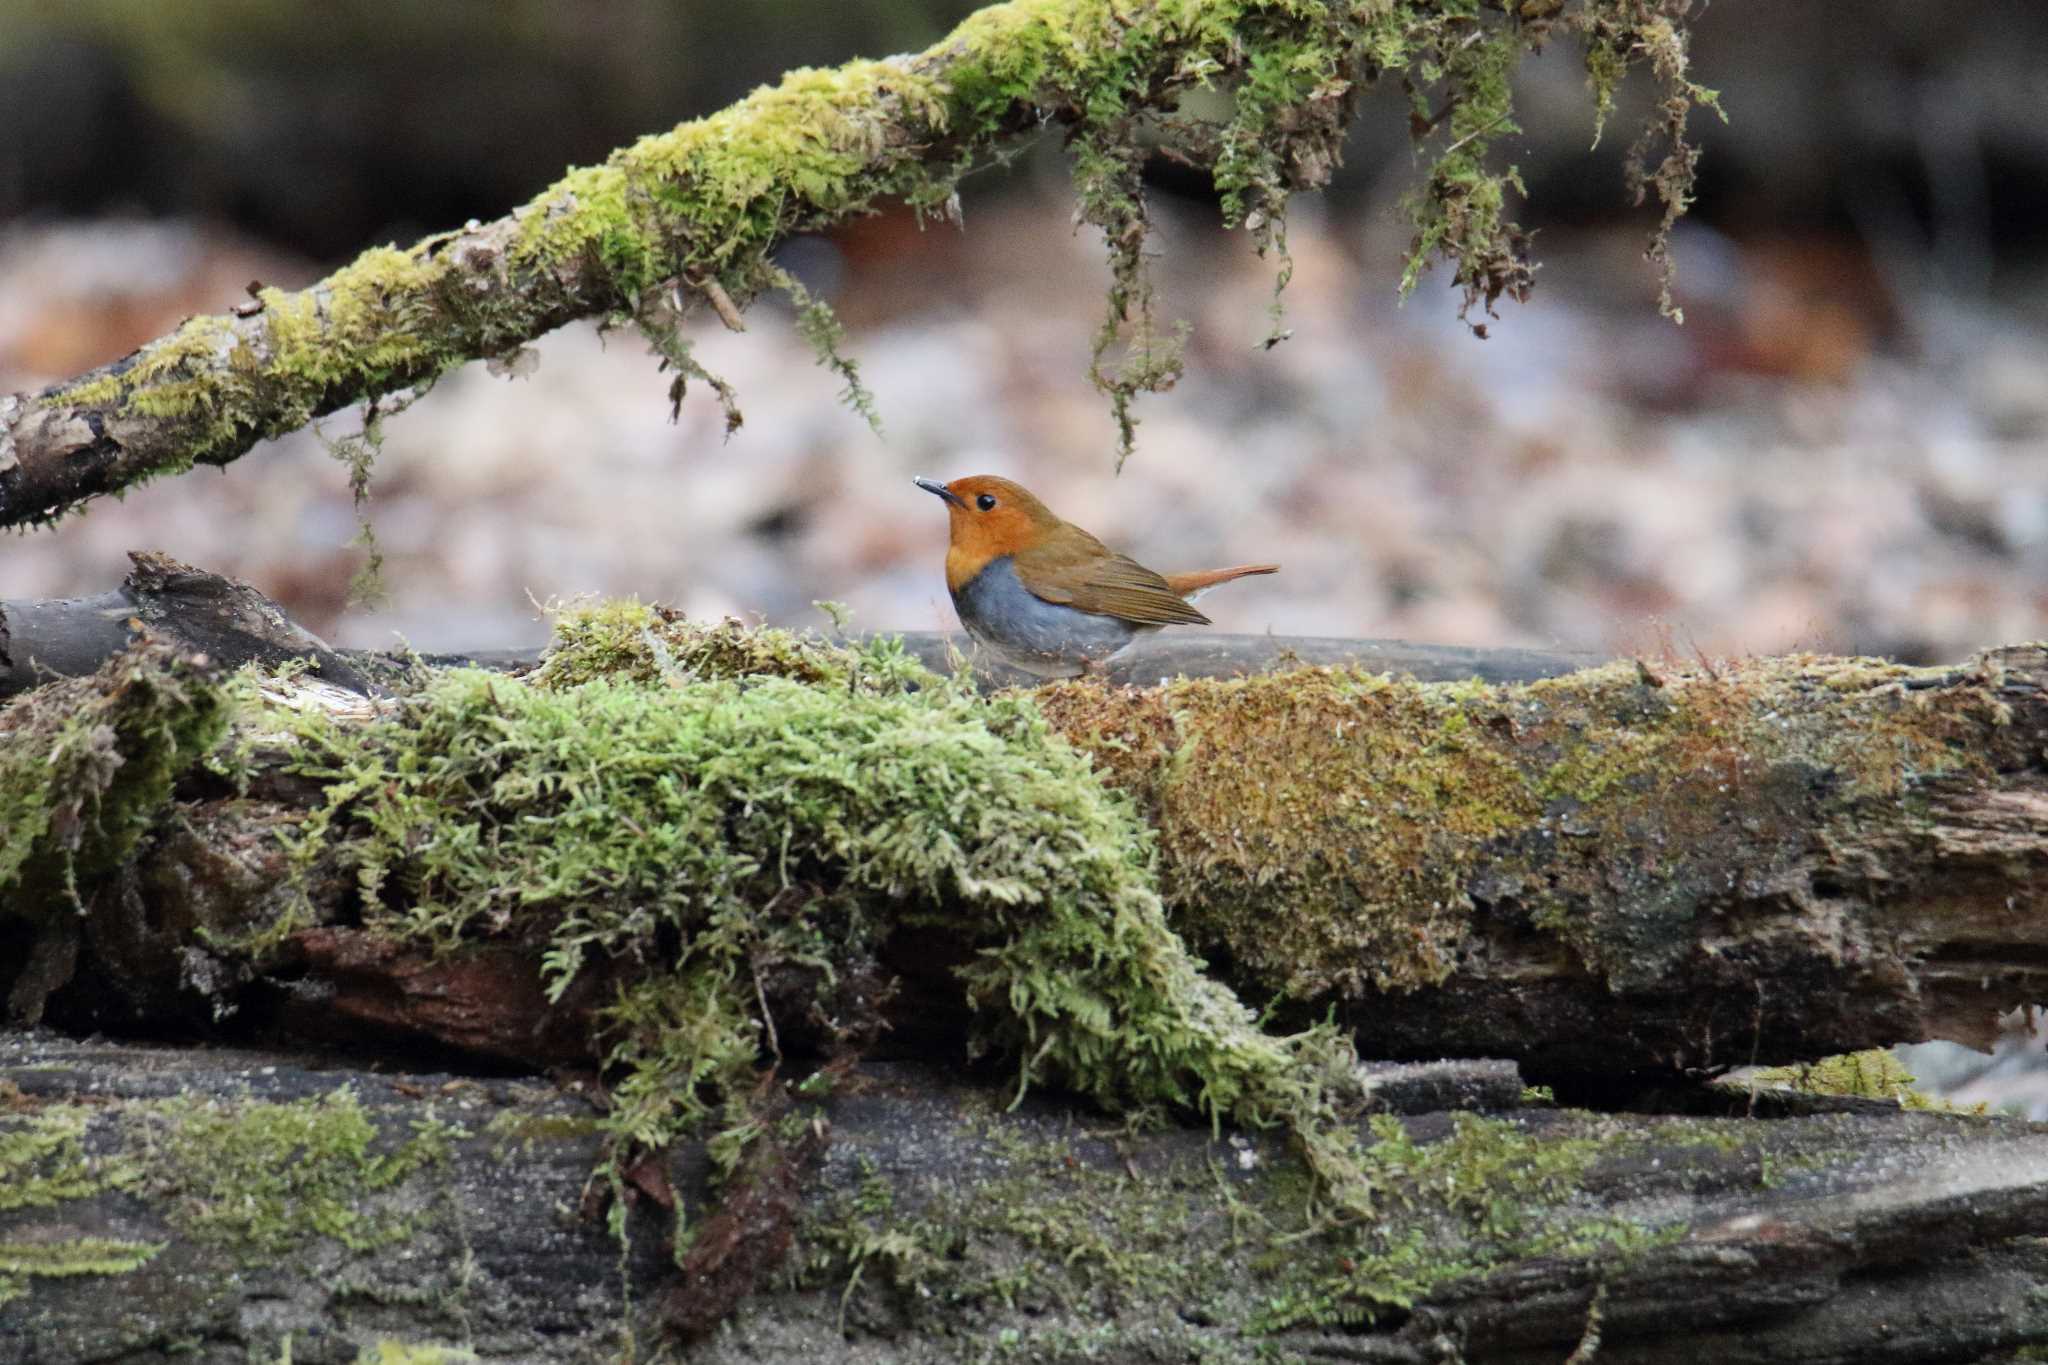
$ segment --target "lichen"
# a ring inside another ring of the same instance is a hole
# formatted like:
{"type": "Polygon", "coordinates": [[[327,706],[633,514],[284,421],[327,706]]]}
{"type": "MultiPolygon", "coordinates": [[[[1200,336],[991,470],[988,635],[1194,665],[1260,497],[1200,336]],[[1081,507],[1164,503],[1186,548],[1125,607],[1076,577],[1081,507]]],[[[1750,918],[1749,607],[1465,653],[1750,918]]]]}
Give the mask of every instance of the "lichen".
{"type": "MultiPolygon", "coordinates": [[[[1283,1147],[1240,1134],[1133,1166],[1102,1133],[1005,1127],[970,1137],[980,1160],[884,1178],[864,1149],[840,1153],[862,1176],[841,1176],[804,1216],[798,1283],[831,1294],[842,1333],[892,1333],[970,1322],[1032,1359],[1059,1358],[1060,1337],[1076,1320],[1100,1323],[1099,1355],[1115,1358],[1143,1343],[1142,1358],[1248,1361],[1272,1358],[1277,1333],[1398,1315],[1452,1282],[1546,1256],[1618,1262],[1683,1235],[1683,1221],[1633,1222],[1593,1211],[1582,1195],[1589,1173],[1616,1155],[1603,1122],[1582,1114],[1545,1115],[1538,1121],[1466,1113],[1425,1119],[1374,1118],[1362,1160],[1381,1198],[1371,1219],[1331,1220],[1315,1207],[1313,1174],[1283,1147]]],[[[947,1136],[924,1138],[944,1150],[947,1136]]]]}

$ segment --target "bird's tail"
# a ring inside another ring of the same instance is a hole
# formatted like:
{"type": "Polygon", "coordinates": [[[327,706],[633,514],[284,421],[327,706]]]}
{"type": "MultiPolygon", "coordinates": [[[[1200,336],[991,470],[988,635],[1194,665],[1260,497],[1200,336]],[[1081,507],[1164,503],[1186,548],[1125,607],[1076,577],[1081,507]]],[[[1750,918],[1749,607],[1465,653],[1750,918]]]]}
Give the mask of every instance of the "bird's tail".
{"type": "Polygon", "coordinates": [[[1212,587],[1243,577],[1276,573],[1280,566],[1273,564],[1251,564],[1213,570],[1164,575],[1168,586],[1176,595],[1191,601],[1212,587]]]}

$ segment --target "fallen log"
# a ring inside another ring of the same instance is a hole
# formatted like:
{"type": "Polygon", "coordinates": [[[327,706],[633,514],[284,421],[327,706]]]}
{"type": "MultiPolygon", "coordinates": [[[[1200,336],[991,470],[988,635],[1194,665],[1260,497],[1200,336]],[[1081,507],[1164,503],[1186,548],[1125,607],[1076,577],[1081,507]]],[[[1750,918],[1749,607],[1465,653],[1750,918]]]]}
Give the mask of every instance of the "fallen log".
{"type": "MultiPolygon", "coordinates": [[[[1820,658],[1749,661],[1714,670],[1618,665],[1520,685],[1426,684],[1336,667],[1123,689],[1082,681],[1038,688],[1032,706],[1135,802],[1160,850],[1159,887],[1178,932],[1237,990],[1301,1019],[1333,1009],[1370,1057],[1513,1056],[1546,1078],[1645,1070],[1711,1072],[1932,1037],[1984,1041],[2001,1011],[2046,997],[2047,666],[2041,649],[2022,646],[1946,671],[1820,658]]],[[[366,1026],[503,1059],[578,1053],[578,1026],[536,1022],[531,970],[545,943],[477,943],[459,960],[364,923],[361,886],[338,862],[294,863],[282,841],[328,808],[329,790],[292,742],[255,744],[236,780],[139,756],[175,719],[139,723],[108,712],[115,761],[84,770],[113,793],[129,778],[154,781],[126,837],[76,863],[77,816],[13,857],[45,887],[81,886],[83,915],[0,890],[0,934],[24,946],[0,965],[18,1019],[51,1015],[78,1027],[191,1027],[239,1010],[320,1036],[366,1026]],[[216,946],[281,920],[290,901],[298,923],[257,960],[216,946]],[[459,1009],[441,1003],[459,973],[524,989],[458,990],[459,1009]]],[[[635,608],[639,614],[564,644],[529,681],[506,680],[490,705],[617,667],[644,680],[762,672],[849,679],[840,660],[880,657],[733,626],[701,627],[635,608]]],[[[904,1030],[955,1028],[964,1010],[952,970],[971,949],[943,925],[919,921],[915,932],[884,934],[879,951],[904,987],[889,1007],[904,1030]]],[[[0,752],[25,754],[16,785],[48,777],[37,746],[79,706],[139,706],[133,654],[112,682],[29,712],[40,692],[0,717],[0,752]]],[[[338,735],[377,725],[394,763],[422,709],[331,692],[338,735]]],[[[434,807],[485,830],[541,816],[434,807]]],[[[202,688],[161,694],[169,711],[218,703],[202,688]]],[[[273,715],[310,703],[306,679],[269,685],[295,697],[273,715]]],[[[618,808],[637,829],[657,815],[618,808]]],[[[34,814],[33,791],[10,796],[34,814]]]]}
{"type": "Polygon", "coordinates": [[[1776,1118],[1719,1117],[1605,1116],[1526,1103],[1510,1067],[1433,1068],[1441,1085],[1389,1090],[1372,1122],[1388,1194],[1376,1224],[1316,1235],[1304,1223],[1301,1167],[1271,1132],[1129,1131],[1043,1095],[1007,1111],[979,1086],[931,1066],[868,1066],[797,1110],[820,1145],[789,1173],[801,1195],[752,1231],[787,1248],[740,1279],[706,1272],[677,1283],[658,1211],[671,1198],[695,1227],[705,1212],[707,1153],[688,1145],[638,1173],[618,1235],[579,1213],[599,1145],[586,1099],[518,1079],[364,1069],[302,1054],[149,1048],[0,1032],[0,1357],[26,1365],[147,1361],[171,1346],[202,1365],[258,1358],[345,1365],[389,1342],[543,1365],[652,1356],[674,1313],[705,1324],[686,1358],[704,1362],[842,1359],[950,1365],[986,1347],[1018,1361],[1291,1359],[1428,1362],[1556,1362],[1573,1353],[1624,1362],[1758,1361],[1889,1362],[1990,1358],[2048,1341],[2048,1305],[2034,1289],[2048,1263],[2035,1232],[2048,1212],[2048,1137],[2026,1126],[1846,1102],[1838,1113],[1776,1118]]]}
{"type": "Polygon", "coordinates": [[[139,1358],[165,1339],[350,1362],[369,1333],[542,1361],[617,1354],[624,1334],[695,1339],[694,1357],[949,1359],[986,1331],[1045,1361],[1073,1351],[1425,1361],[1451,1339],[1468,1359],[1686,1359],[1707,1338],[1729,1359],[1963,1359],[2043,1339],[2048,1317],[1984,1308],[2042,1266],[2025,1234],[2048,1209],[2048,1155],[2025,1129],[1876,1110],[1756,1124],[1526,1110],[1512,1069],[1329,1070],[1346,1055],[1327,1026],[1272,1036],[1217,981],[1288,1016],[1327,1013],[1369,1058],[1508,1057],[1570,1096],[1628,1092],[1642,1070],[1674,1078],[1978,1027],[2039,993],[2047,652],[2016,647],[1943,671],[1819,657],[1684,668],[1633,662],[1518,684],[1425,683],[1335,666],[1121,689],[1090,680],[982,696],[941,682],[887,641],[854,648],[616,604],[562,618],[554,649],[527,675],[421,668],[371,699],[295,670],[231,678],[216,660],[148,641],[0,711],[0,980],[16,1019],[151,1035],[267,1039],[299,1049],[188,1076],[160,1055],[121,1081],[48,1035],[1,1034],[0,1247],[0,1342],[36,1359],[139,1358]],[[1119,1109],[1248,1116],[1250,1126],[1099,1137],[1061,1089],[1119,1109]],[[463,1071],[469,1076],[369,1077],[333,1094],[305,1068],[313,1045],[463,1071]],[[1913,1331],[1858,1311],[1878,1282],[1913,1307],[1913,1331]],[[506,1079],[544,1065],[584,1077],[565,1099],[506,1079]],[[485,1095],[484,1131],[421,1102],[485,1095]],[[959,1071],[972,1040],[1023,1073],[959,1071]],[[134,1290],[112,1314],[85,1287],[117,1275],[134,1290]],[[608,1204],[630,1236],[624,1250],[591,1220],[608,1204]],[[1021,1081],[1033,1099],[1020,1118],[995,1118],[1021,1081]],[[565,1309],[524,1247],[578,1295],[565,1309]],[[708,977],[700,952],[737,947],[708,977]]]}

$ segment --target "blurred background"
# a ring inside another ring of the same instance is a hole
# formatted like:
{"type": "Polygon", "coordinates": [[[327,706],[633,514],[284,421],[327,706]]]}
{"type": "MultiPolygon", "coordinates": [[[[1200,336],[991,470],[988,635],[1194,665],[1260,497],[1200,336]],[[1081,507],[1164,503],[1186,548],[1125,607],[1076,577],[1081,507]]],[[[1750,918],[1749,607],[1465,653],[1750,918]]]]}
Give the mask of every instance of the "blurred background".
{"type": "MultiPolygon", "coordinates": [[[[251,581],[335,644],[450,650],[530,644],[545,634],[536,600],[603,592],[783,623],[818,622],[814,599],[846,602],[863,628],[953,628],[940,571],[946,518],[909,476],[1003,472],[1120,548],[1165,571],[1271,558],[1285,571],[1204,600],[1220,629],[1691,655],[1826,649],[1936,662],[2048,630],[2048,63],[2048,6],[1949,0],[1715,0],[1696,20],[1696,78],[1722,91],[1731,123],[1694,125],[1705,150],[1698,204],[1676,243],[1684,327],[1660,320],[1642,245],[1652,214],[1624,203],[1620,160],[1649,91],[1638,82],[1597,150],[1578,52],[1561,44],[1523,68],[1520,134],[1501,147],[1528,179],[1539,293],[1474,337],[1439,274],[1403,305],[1394,291],[1408,235],[1396,203],[1418,176],[1398,90],[1369,96],[1335,187],[1297,202],[1288,342],[1261,352],[1272,269],[1220,228],[1209,188],[1165,167],[1155,182],[1162,313],[1192,323],[1188,376],[1173,394],[1140,400],[1140,451],[1118,478],[1108,406],[1084,378],[1106,278],[1098,239],[1074,227],[1057,139],[968,182],[963,232],[889,212],[788,248],[784,262],[837,306],[886,430],[870,433],[775,305],[755,308],[742,337],[695,319],[700,359],[737,385],[748,421],[728,443],[712,398],[695,392],[671,425],[663,377],[635,336],[576,326],[543,340],[530,377],[462,370],[389,425],[368,511],[385,556],[382,604],[351,603],[347,585],[363,561],[345,471],[322,443],[354,429],[349,416],[0,545],[0,598],[104,592],[144,547],[251,581]]],[[[505,213],[574,165],[736,98],[790,67],[922,48],[973,5],[964,0],[443,0],[331,0],[0,0],[0,343],[0,391],[32,389],[114,358],[196,312],[225,311],[251,281],[302,286],[367,247],[505,213]]]]}

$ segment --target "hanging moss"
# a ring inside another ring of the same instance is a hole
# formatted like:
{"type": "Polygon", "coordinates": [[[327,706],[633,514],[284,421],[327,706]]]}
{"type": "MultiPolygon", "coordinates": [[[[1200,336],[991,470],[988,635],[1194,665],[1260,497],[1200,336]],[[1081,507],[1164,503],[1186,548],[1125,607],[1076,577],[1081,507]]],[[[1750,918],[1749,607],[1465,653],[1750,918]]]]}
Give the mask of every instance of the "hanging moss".
{"type": "MultiPolygon", "coordinates": [[[[893,201],[954,218],[961,176],[1047,123],[1066,131],[1079,218],[1104,232],[1111,280],[1090,371],[1111,402],[1123,455],[1134,442],[1133,398],[1170,388],[1180,374],[1179,328],[1154,318],[1145,251],[1149,226],[1141,169],[1160,146],[1213,174],[1227,226],[1245,228],[1256,252],[1276,257],[1276,294],[1289,275],[1284,222],[1290,195],[1327,183],[1360,89],[1397,77],[1412,94],[1411,125],[1428,166],[1409,205],[1417,229],[1401,288],[1406,291],[1433,260],[1450,262],[1469,308],[1527,295],[1534,271],[1510,207],[1520,179],[1491,155],[1496,139],[1513,132],[1512,76],[1521,59],[1562,35],[1582,38],[1598,126],[1628,70],[1646,64],[1664,96],[1629,161],[1631,193],[1655,195],[1663,212],[1649,248],[1669,284],[1668,231],[1691,197],[1697,150],[1686,140],[1689,113],[1716,97],[1689,77],[1685,28],[1693,0],[1393,0],[1369,5],[1310,0],[1013,0],[980,11],[922,54],[793,72],[721,112],[639,140],[600,165],[575,169],[499,224],[371,251],[306,291],[261,290],[247,317],[198,317],[122,362],[36,399],[39,404],[153,419],[128,435],[110,487],[233,457],[344,405],[419,387],[470,359],[513,356],[524,342],[579,316],[632,322],[678,378],[708,381],[734,429],[740,414],[731,387],[702,370],[678,331],[683,306],[705,298],[729,324],[760,293],[789,286],[772,253],[791,236],[840,224],[893,201]],[[1181,106],[1197,90],[1227,96],[1227,114],[1206,121],[1181,106]]],[[[863,417],[876,415],[824,301],[797,295],[804,330],[863,417]]],[[[32,515],[52,516],[80,493],[65,488],[32,515]]],[[[1283,336],[1277,303],[1268,344],[1283,336]]]]}

